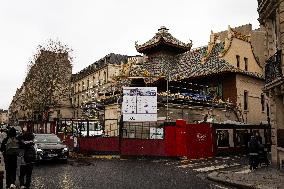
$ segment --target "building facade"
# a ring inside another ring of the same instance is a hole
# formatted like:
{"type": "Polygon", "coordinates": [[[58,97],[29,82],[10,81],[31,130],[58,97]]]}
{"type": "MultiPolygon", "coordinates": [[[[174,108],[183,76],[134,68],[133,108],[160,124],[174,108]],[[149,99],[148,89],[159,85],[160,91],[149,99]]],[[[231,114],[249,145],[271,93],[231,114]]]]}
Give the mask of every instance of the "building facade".
{"type": "MultiPolygon", "coordinates": [[[[172,36],[165,27],[161,27],[152,39],[141,45],[136,44],[136,48],[138,52],[143,54],[140,61],[124,64],[122,71],[123,78],[129,82],[125,82],[126,86],[154,86],[158,88],[158,121],[174,121],[178,119],[183,119],[190,123],[195,123],[207,120],[212,122],[225,123],[232,123],[239,122],[257,125],[262,124],[267,122],[267,110],[266,105],[268,102],[262,90],[264,83],[263,69],[260,61],[252,47],[251,35],[245,35],[230,27],[227,31],[216,33],[212,32],[208,46],[191,49],[192,43],[183,43],[172,36]]],[[[117,136],[119,131],[118,124],[117,126],[121,111],[119,104],[119,96],[108,96],[107,99],[102,101],[105,107],[105,118],[113,120],[112,124],[104,129],[109,136],[117,136]]],[[[128,126],[122,135],[126,134],[132,137],[135,137],[134,129],[128,126]]],[[[144,133],[149,131],[140,131],[144,133]]],[[[141,133],[135,133],[139,136],[141,133]]]]}
{"type": "Polygon", "coordinates": [[[270,122],[272,129],[272,134],[271,138],[272,142],[272,163],[282,168],[284,167],[284,111],[284,105],[283,101],[284,97],[284,76],[283,78],[284,61],[283,57],[284,53],[284,0],[258,0],[258,5],[259,21],[261,25],[265,28],[266,44],[265,44],[267,48],[265,53],[266,57],[265,70],[265,84],[264,91],[269,98],[270,106],[270,110],[269,114],[270,122]]]}
{"type": "MultiPolygon", "coordinates": [[[[259,124],[267,121],[266,111],[266,100],[262,90],[264,83],[263,69],[253,50],[251,39],[251,35],[245,35],[239,32],[234,28],[229,27],[227,31],[215,33],[212,32],[208,46],[206,46],[190,50],[190,44],[185,44],[173,38],[166,28],[162,27],[151,40],[141,45],[136,45],[137,51],[143,53],[147,57],[145,62],[138,67],[134,67],[130,74],[132,76],[141,76],[145,71],[150,73],[148,75],[153,76],[159,79],[159,76],[166,76],[171,84],[176,86],[176,82],[185,81],[189,81],[201,87],[198,92],[232,104],[240,111],[240,116],[242,117],[239,121],[251,124],[259,124]],[[183,47],[178,50],[172,50],[179,45],[183,47]],[[173,43],[169,48],[169,41],[173,43]],[[207,88],[202,88],[202,86],[207,86],[207,88]]],[[[192,86],[186,86],[185,90],[170,89],[171,92],[191,95],[192,86]]],[[[166,88],[164,82],[164,86],[159,85],[161,91],[166,88]]],[[[236,29],[241,30],[242,26],[236,29]]]]}
{"type": "MultiPolygon", "coordinates": [[[[84,112],[83,106],[87,104],[93,103],[97,103],[116,91],[118,87],[115,83],[115,78],[119,76],[122,69],[123,65],[127,63],[127,56],[115,54],[112,53],[97,61],[86,68],[77,73],[72,75],[72,104],[74,108],[73,118],[78,119],[91,117],[85,114],[88,112],[84,112]]],[[[98,117],[95,118],[98,119],[98,117]]]]}

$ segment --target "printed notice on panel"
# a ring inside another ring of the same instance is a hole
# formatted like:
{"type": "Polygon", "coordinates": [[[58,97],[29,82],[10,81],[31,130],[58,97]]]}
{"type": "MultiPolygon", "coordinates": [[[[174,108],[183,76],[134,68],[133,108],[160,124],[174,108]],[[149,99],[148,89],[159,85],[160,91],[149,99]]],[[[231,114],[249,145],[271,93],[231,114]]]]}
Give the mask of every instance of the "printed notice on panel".
{"type": "Polygon", "coordinates": [[[123,121],[131,121],[135,122],[146,121],[157,121],[157,88],[155,87],[124,87],[123,90],[123,101],[122,105],[123,121]]]}

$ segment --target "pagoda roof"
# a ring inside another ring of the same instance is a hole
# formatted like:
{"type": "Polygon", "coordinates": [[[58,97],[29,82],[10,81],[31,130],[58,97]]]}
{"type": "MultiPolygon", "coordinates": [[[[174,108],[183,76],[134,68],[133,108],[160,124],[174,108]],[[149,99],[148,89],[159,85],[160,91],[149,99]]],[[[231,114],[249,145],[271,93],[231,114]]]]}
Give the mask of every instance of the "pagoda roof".
{"type": "MultiPolygon", "coordinates": [[[[254,72],[245,71],[235,67],[223,59],[219,57],[219,53],[223,51],[224,47],[224,43],[217,43],[213,48],[209,56],[208,57],[207,50],[208,46],[201,47],[182,54],[178,55],[176,63],[169,67],[171,71],[170,70],[169,79],[170,81],[174,81],[179,80],[185,78],[194,78],[207,77],[211,75],[216,75],[228,73],[236,73],[245,75],[259,79],[264,79],[264,75],[254,72]],[[207,58],[203,63],[205,57],[207,58]]],[[[140,75],[140,76],[144,74],[146,69],[150,72],[152,70],[156,70],[155,73],[149,73],[149,75],[157,77],[156,81],[159,77],[165,77],[167,67],[166,69],[161,66],[157,67],[159,65],[154,63],[154,65],[149,62],[145,62],[137,67],[130,71],[130,76],[140,75]],[[152,67],[155,66],[155,68],[152,67]]],[[[148,79],[149,81],[146,80],[146,82],[151,82],[152,80],[148,79]]]]}
{"type": "Polygon", "coordinates": [[[158,31],[153,38],[143,44],[139,45],[135,41],[135,46],[137,51],[140,53],[146,53],[160,46],[168,47],[169,48],[173,49],[177,52],[179,53],[183,53],[188,51],[191,49],[192,45],[192,40],[190,43],[186,43],[182,42],[171,35],[166,27],[162,26],[158,31]]]}

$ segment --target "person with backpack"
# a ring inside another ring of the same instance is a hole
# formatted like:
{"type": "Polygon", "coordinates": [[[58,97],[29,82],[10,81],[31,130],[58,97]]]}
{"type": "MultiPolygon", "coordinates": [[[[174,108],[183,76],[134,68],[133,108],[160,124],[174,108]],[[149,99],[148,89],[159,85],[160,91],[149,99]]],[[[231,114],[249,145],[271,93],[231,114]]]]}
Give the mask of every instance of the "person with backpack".
{"type": "Polygon", "coordinates": [[[1,151],[3,154],[5,166],[6,174],[6,188],[16,188],[15,184],[16,178],[17,163],[17,159],[19,152],[19,141],[16,137],[16,129],[13,127],[11,127],[8,132],[7,135],[7,136],[2,142],[1,147],[1,151]]]}
{"type": "Polygon", "coordinates": [[[28,130],[26,126],[24,128],[23,126],[23,131],[21,135],[19,137],[20,143],[20,147],[22,150],[21,157],[20,174],[19,178],[20,184],[20,188],[22,189],[26,188],[26,189],[30,188],[32,172],[33,170],[33,164],[36,160],[36,153],[34,145],[34,134],[28,130]]]}

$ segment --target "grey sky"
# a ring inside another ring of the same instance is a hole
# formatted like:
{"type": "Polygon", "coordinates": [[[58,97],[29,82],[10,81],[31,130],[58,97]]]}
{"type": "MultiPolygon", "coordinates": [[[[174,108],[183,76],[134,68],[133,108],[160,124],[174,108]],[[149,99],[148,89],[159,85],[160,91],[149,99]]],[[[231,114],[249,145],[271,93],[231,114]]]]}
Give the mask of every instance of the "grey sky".
{"type": "Polygon", "coordinates": [[[74,62],[73,63],[73,73],[77,72],[102,57],[111,52],[130,55],[138,54],[135,49],[134,44],[136,40],[140,44],[151,38],[156,33],[158,28],[164,24],[174,36],[184,42],[189,42],[189,39],[193,40],[193,47],[207,45],[211,29],[216,32],[226,30],[229,24],[233,27],[251,23],[255,29],[259,27],[256,0],[149,0],[102,0],[104,1],[93,0],[0,0],[0,46],[1,58],[0,81],[0,108],[7,109],[17,88],[20,87],[26,75],[27,67],[28,62],[36,51],[37,45],[46,43],[48,39],[58,39],[73,49],[74,62]]]}

